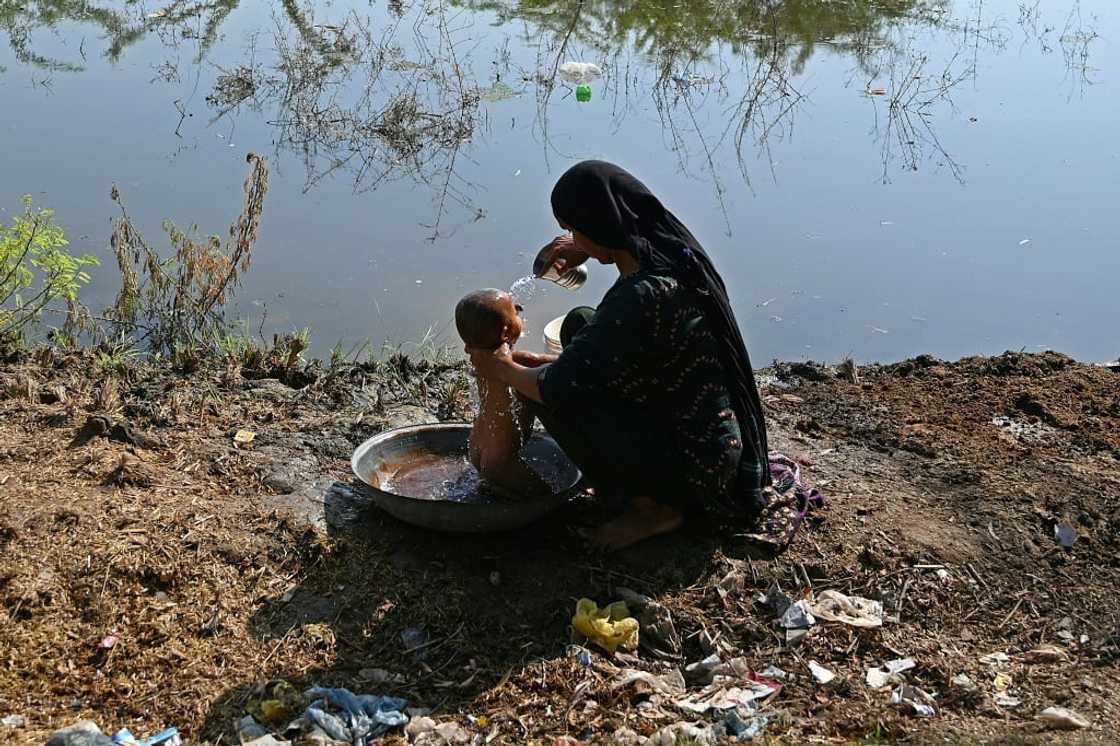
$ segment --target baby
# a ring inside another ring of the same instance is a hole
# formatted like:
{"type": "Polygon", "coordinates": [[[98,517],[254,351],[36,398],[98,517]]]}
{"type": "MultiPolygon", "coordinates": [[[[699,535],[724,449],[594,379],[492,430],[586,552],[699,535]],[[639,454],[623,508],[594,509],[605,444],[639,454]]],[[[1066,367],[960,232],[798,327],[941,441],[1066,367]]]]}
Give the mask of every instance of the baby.
{"type": "MultiPolygon", "coordinates": [[[[500,490],[519,496],[541,495],[552,492],[544,480],[521,459],[520,452],[531,432],[533,417],[527,406],[515,406],[515,395],[509,387],[493,380],[479,378],[477,382],[480,401],[479,413],[473,424],[469,445],[469,458],[482,477],[500,490]]],[[[490,350],[496,349],[503,344],[514,345],[522,334],[522,323],[517,306],[509,293],[494,289],[474,291],[461,299],[454,310],[457,331],[467,346],[490,350]]]]}

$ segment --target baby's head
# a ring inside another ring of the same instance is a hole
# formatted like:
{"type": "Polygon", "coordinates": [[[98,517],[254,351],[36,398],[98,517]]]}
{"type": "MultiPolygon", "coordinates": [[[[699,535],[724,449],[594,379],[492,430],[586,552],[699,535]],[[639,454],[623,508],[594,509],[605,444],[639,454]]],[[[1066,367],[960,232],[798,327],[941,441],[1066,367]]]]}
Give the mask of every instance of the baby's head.
{"type": "Polygon", "coordinates": [[[518,340],[522,332],[522,321],[519,315],[520,307],[515,304],[511,295],[507,292],[495,289],[486,289],[470,293],[461,299],[455,308],[455,322],[459,334],[467,346],[483,349],[496,349],[504,343],[512,345],[518,340]]]}

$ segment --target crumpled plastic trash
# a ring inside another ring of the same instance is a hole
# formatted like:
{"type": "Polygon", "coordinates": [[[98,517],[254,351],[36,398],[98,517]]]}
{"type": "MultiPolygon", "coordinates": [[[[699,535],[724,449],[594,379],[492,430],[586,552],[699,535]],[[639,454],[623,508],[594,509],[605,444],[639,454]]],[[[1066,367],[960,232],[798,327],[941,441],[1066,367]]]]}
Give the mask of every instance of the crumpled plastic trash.
{"type": "Polygon", "coordinates": [[[639,622],[632,617],[626,603],[620,601],[601,608],[592,600],[582,597],[577,603],[575,614],[572,620],[572,626],[579,633],[609,653],[613,653],[618,649],[632,652],[639,647],[639,622]]]}
{"type": "Polygon", "coordinates": [[[94,722],[87,720],[82,720],[68,727],[53,732],[48,739],[45,746],[114,746],[113,740],[103,734],[94,722]]]}
{"type": "Polygon", "coordinates": [[[396,727],[404,725],[409,721],[404,711],[408,701],[397,697],[373,695],[356,695],[344,688],[315,688],[308,690],[306,697],[315,701],[305,710],[304,716],[334,739],[356,744],[364,744],[396,727]],[[327,711],[328,705],[342,712],[341,718],[327,711]]]}
{"type": "Polygon", "coordinates": [[[889,704],[901,707],[920,717],[932,717],[938,714],[937,704],[932,696],[919,688],[912,686],[902,686],[893,691],[889,704]]]}
{"type": "Polygon", "coordinates": [[[669,610],[652,598],[620,586],[616,591],[629,610],[639,622],[639,645],[641,649],[656,658],[677,661],[682,657],[682,646],[681,639],[669,610]]]}
{"type": "Polygon", "coordinates": [[[736,658],[713,668],[711,674],[711,683],[699,692],[674,701],[674,706],[691,713],[702,714],[712,710],[721,710],[741,708],[745,711],[750,711],[756,708],[759,702],[768,698],[782,689],[783,685],[779,682],[752,672],[746,658],[736,658]]]}
{"type": "Polygon", "coordinates": [[[867,628],[880,627],[883,623],[883,608],[881,602],[859,597],[851,597],[834,590],[825,590],[810,602],[810,609],[815,617],[827,621],[839,622],[853,626],[867,628]]]}
{"type": "Polygon", "coordinates": [[[824,667],[814,660],[808,661],[808,668],[818,683],[822,685],[826,685],[835,680],[836,674],[830,670],[824,667]]]}
{"type": "Polygon", "coordinates": [[[782,615],[779,621],[780,625],[785,629],[798,629],[807,628],[815,624],[816,620],[809,606],[808,602],[804,600],[800,600],[790,605],[782,615]]]}
{"type": "Polygon", "coordinates": [[[679,722],[661,728],[650,736],[646,742],[646,746],[675,746],[686,743],[705,746],[717,743],[717,737],[712,734],[710,727],[689,723],[679,722]]]}
{"type": "Polygon", "coordinates": [[[182,740],[177,728],[172,727],[164,730],[152,736],[141,738],[134,736],[127,728],[119,730],[112,738],[113,743],[119,746],[181,746],[182,740]]]}
{"type": "Polygon", "coordinates": [[[684,667],[684,675],[688,680],[705,684],[710,683],[716,670],[724,664],[719,654],[714,653],[701,660],[688,664],[684,667]]]}
{"type": "Polygon", "coordinates": [[[685,693],[685,681],[679,670],[674,669],[664,674],[658,675],[645,671],[630,669],[624,669],[610,687],[615,690],[632,687],[640,693],[653,693],[671,696],[675,696],[685,693]]]}
{"type": "Polygon", "coordinates": [[[775,617],[782,617],[793,602],[781,589],[776,583],[772,583],[765,594],[761,594],[758,598],[758,601],[769,608],[775,617]]]}
{"type": "Polygon", "coordinates": [[[1066,708],[1051,706],[1039,713],[1038,718],[1051,728],[1067,730],[1083,729],[1088,727],[1092,724],[1085,718],[1079,714],[1066,708]]]}
{"type": "Polygon", "coordinates": [[[1055,538],[1064,549],[1072,549],[1078,540],[1078,534],[1075,528],[1067,522],[1062,522],[1054,526],[1054,534],[1055,538]]]}
{"type": "Polygon", "coordinates": [[[283,724],[297,717],[304,708],[305,704],[303,697],[297,689],[286,681],[278,681],[270,687],[266,687],[266,695],[258,699],[251,700],[246,708],[247,713],[259,721],[272,725],[283,724]]]}
{"type": "Polygon", "coordinates": [[[568,61],[559,66],[558,71],[561,78],[566,82],[573,84],[588,84],[601,77],[602,73],[601,69],[597,64],[584,62],[568,61]]]}
{"type": "Polygon", "coordinates": [[[880,689],[892,683],[900,683],[898,675],[905,671],[912,669],[916,666],[915,660],[908,658],[891,660],[879,667],[867,669],[866,682],[873,689],[880,689]]]}
{"type": "Polygon", "coordinates": [[[766,714],[756,714],[744,720],[736,710],[729,710],[723,715],[722,722],[727,735],[739,741],[750,741],[759,736],[770,721],[770,716],[766,714]]]}
{"type": "Polygon", "coordinates": [[[980,663],[991,666],[998,666],[1010,662],[1010,658],[1005,652],[995,652],[983,656],[978,659],[980,663]]]}

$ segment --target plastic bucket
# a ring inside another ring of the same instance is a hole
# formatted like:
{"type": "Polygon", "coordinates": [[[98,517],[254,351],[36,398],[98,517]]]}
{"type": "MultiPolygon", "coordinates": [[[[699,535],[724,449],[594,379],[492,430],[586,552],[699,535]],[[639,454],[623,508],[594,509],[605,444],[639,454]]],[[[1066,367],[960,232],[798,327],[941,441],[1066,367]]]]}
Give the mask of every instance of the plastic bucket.
{"type": "Polygon", "coordinates": [[[560,332],[565,316],[561,316],[552,320],[544,327],[543,334],[543,342],[547,353],[559,354],[562,350],[562,346],[560,340],[560,332]]]}

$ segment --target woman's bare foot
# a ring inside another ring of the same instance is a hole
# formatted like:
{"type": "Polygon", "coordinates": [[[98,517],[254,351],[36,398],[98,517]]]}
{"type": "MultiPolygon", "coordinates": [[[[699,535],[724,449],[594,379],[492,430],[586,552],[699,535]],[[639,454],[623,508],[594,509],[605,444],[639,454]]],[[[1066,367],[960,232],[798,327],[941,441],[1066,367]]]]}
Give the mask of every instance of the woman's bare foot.
{"type": "Polygon", "coordinates": [[[683,515],[672,508],[645,497],[639,497],[632,500],[628,509],[621,515],[605,524],[593,532],[591,540],[601,548],[610,551],[622,549],[648,538],[673,531],[683,523],[683,515]]]}

